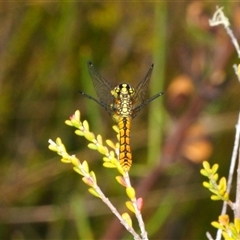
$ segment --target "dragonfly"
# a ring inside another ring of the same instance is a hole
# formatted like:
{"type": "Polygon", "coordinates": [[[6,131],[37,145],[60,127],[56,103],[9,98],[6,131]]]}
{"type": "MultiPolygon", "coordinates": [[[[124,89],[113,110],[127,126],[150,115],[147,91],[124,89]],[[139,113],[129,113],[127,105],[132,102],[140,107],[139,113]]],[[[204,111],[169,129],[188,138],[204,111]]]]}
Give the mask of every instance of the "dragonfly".
{"type": "Polygon", "coordinates": [[[95,98],[89,95],[84,92],[80,91],[80,94],[94,101],[104,108],[118,125],[120,137],[119,140],[120,144],[119,151],[119,156],[118,156],[120,164],[125,172],[127,172],[130,170],[132,163],[132,154],[130,144],[130,137],[131,121],[137,116],[141,109],[149,103],[163,94],[163,92],[160,92],[149,98],[146,98],[150,79],[153,69],[154,65],[152,64],[143,80],[134,89],[129,83],[120,83],[115,87],[108,81],[96,70],[92,62],[88,61],[87,65],[89,73],[97,95],[98,99],[95,98]]]}

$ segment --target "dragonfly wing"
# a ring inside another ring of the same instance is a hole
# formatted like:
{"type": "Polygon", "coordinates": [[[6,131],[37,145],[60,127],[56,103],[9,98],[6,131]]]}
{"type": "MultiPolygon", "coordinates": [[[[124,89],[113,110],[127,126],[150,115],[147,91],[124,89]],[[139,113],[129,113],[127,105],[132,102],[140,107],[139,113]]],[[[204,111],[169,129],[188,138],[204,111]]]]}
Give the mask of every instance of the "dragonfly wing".
{"type": "Polygon", "coordinates": [[[149,83],[151,76],[153,68],[154,65],[152,64],[143,80],[137,85],[135,92],[135,96],[133,100],[134,104],[134,106],[132,118],[133,118],[138,114],[142,107],[146,105],[148,103],[147,100],[145,105],[145,100],[147,95],[149,83]]]}
{"type": "Polygon", "coordinates": [[[113,88],[109,82],[104,78],[101,75],[95,68],[92,63],[92,62],[89,61],[87,64],[88,66],[89,73],[91,77],[95,90],[99,99],[100,105],[102,105],[109,113],[110,114],[112,113],[111,107],[111,103],[112,105],[114,101],[114,98],[111,93],[111,92],[113,88]]]}

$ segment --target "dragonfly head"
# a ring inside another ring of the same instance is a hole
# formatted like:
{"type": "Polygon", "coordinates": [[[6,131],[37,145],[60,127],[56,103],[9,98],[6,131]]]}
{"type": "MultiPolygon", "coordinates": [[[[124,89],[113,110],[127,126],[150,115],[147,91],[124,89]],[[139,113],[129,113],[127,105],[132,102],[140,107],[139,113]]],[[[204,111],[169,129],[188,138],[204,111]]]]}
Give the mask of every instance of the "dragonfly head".
{"type": "Polygon", "coordinates": [[[116,98],[119,98],[120,96],[127,97],[125,96],[130,96],[132,97],[134,95],[135,91],[133,87],[129,84],[125,83],[122,83],[118,85],[111,91],[112,95],[116,98]]]}

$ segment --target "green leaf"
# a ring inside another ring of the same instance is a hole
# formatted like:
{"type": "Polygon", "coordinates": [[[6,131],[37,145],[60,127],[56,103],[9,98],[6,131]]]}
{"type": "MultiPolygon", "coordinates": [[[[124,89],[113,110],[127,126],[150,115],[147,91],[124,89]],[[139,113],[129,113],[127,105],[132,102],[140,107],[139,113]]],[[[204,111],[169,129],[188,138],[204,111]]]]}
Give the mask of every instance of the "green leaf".
{"type": "Polygon", "coordinates": [[[94,143],[89,143],[88,145],[88,149],[89,148],[93,150],[97,150],[98,149],[98,145],[97,147],[94,143]]]}
{"type": "Polygon", "coordinates": [[[97,191],[93,188],[89,188],[88,191],[93,195],[96,197],[101,198],[101,197],[97,191]]]}
{"type": "Polygon", "coordinates": [[[82,164],[82,167],[86,173],[89,173],[89,168],[88,164],[86,160],[84,160],[82,164]]]}
{"type": "Polygon", "coordinates": [[[123,212],[122,217],[129,226],[132,227],[132,221],[130,215],[128,213],[124,213],[123,212]]]}
{"type": "Polygon", "coordinates": [[[224,229],[224,228],[219,222],[215,221],[210,223],[212,224],[211,225],[216,228],[219,229],[225,230],[224,229]]]}
{"type": "Polygon", "coordinates": [[[219,165],[218,164],[214,164],[212,168],[212,172],[214,175],[217,171],[219,167],[219,165]]]}
{"type": "Polygon", "coordinates": [[[135,199],[136,195],[135,193],[135,189],[132,187],[127,187],[126,190],[126,192],[129,198],[131,199],[135,199]]]}
{"type": "Polygon", "coordinates": [[[127,185],[124,178],[121,176],[117,176],[115,177],[118,183],[125,187],[127,186],[127,185]]]}
{"type": "Polygon", "coordinates": [[[116,168],[116,165],[110,162],[104,162],[103,165],[104,167],[109,168],[116,168]]]}
{"type": "Polygon", "coordinates": [[[80,136],[84,136],[84,133],[80,130],[75,130],[75,134],[80,136]]]}
{"type": "Polygon", "coordinates": [[[92,170],[89,175],[92,177],[94,182],[97,183],[96,176],[94,172],[92,170]]]}
{"type": "Polygon", "coordinates": [[[128,209],[134,213],[135,213],[135,210],[132,202],[130,201],[128,201],[125,203],[128,209]]]}
{"type": "Polygon", "coordinates": [[[73,167],[74,171],[83,176],[85,175],[82,170],[78,167],[75,166],[73,167]]]}
{"type": "Polygon", "coordinates": [[[211,200],[216,201],[221,200],[221,197],[220,197],[216,195],[212,195],[211,198],[211,200]]]}
{"type": "Polygon", "coordinates": [[[204,161],[203,164],[204,169],[208,172],[210,172],[211,168],[210,169],[210,164],[206,161],[204,161]]]}
{"type": "Polygon", "coordinates": [[[89,131],[89,122],[88,124],[87,120],[84,120],[83,122],[83,126],[85,130],[85,131],[89,131]]]}
{"type": "Polygon", "coordinates": [[[201,169],[200,172],[202,175],[208,177],[210,175],[208,173],[205,169],[201,169]]]}

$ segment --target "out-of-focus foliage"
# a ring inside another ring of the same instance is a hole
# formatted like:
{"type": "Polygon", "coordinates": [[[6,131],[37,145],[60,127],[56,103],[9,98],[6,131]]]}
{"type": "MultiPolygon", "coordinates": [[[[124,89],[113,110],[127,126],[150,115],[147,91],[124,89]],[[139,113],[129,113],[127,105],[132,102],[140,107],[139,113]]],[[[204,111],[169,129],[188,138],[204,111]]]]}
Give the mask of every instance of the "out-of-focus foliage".
{"type": "MultiPolygon", "coordinates": [[[[234,129],[239,109],[239,86],[231,64],[238,61],[236,56],[226,57],[233,53],[230,42],[228,48],[221,47],[228,37],[221,28],[210,28],[207,22],[215,10],[215,2],[201,1],[138,2],[132,1],[100,2],[74,1],[70,2],[26,1],[22,2],[2,1],[0,5],[0,167],[0,239],[98,239],[108,234],[110,224],[114,218],[98,199],[90,195],[79,177],[66,165],[62,164],[48,148],[48,139],[61,137],[68,149],[78,156],[80,160],[87,158],[97,176],[99,184],[116,205],[123,208],[126,200],[121,188],[115,188],[115,172],[102,167],[102,160],[88,148],[85,140],[76,136],[63,122],[79,108],[84,118],[88,120],[96,133],[113,140],[115,134],[112,129],[112,120],[98,105],[82,97],[78,92],[79,89],[96,97],[86,66],[87,60],[91,60],[106,79],[115,83],[126,81],[136,85],[143,77],[150,65],[154,62],[154,73],[151,80],[150,95],[165,90],[164,96],[133,120],[131,142],[133,153],[133,165],[130,173],[133,177],[136,186],[161,161],[161,149],[167,136],[179,125],[179,120],[186,113],[194,98],[200,92],[203,86],[219,86],[222,94],[212,94],[206,101],[210,102],[186,132],[177,136],[183,146],[175,156],[175,161],[161,174],[160,179],[148,193],[144,203],[143,213],[150,239],[204,239],[206,230],[213,229],[210,224],[219,214],[220,204],[210,202],[208,194],[202,189],[198,163],[207,158],[210,162],[216,162],[227,172],[233,144],[234,129]],[[155,121],[157,127],[148,126],[148,120],[155,121]],[[154,150],[152,155],[147,153],[148,148],[154,150]],[[147,156],[154,156],[154,160],[147,160],[147,156]],[[153,143],[157,143],[156,147],[152,148],[153,143]],[[164,100],[164,111],[161,104],[164,100]]],[[[239,5],[231,1],[225,1],[225,13],[229,17],[237,36],[239,36],[240,22],[239,5]]],[[[171,146],[168,150],[171,156],[171,146]]]]}

